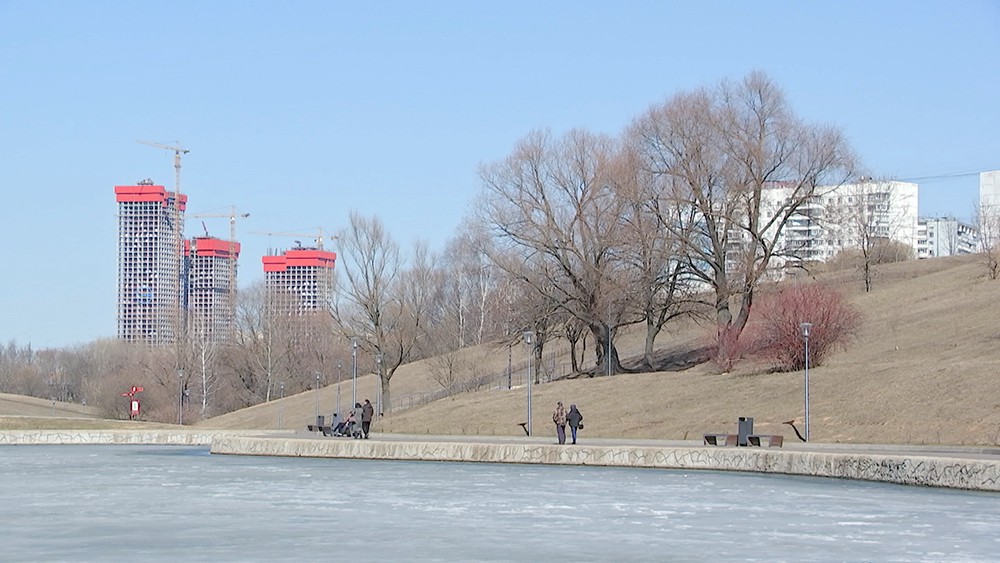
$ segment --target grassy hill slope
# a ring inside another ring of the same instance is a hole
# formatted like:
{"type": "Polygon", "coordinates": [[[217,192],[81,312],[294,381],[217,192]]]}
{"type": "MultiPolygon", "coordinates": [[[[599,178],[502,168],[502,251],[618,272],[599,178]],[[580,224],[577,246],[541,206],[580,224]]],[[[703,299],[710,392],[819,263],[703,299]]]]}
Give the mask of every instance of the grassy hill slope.
{"type": "MultiPolygon", "coordinates": [[[[1000,332],[996,318],[1000,308],[1000,281],[986,280],[975,256],[917,261],[881,266],[871,293],[865,294],[856,272],[835,272],[819,278],[841,290],[863,311],[864,321],[858,338],[845,350],[835,352],[824,364],[810,369],[810,405],[811,439],[824,442],[1000,445],[1000,332]]],[[[795,441],[793,431],[781,422],[795,419],[801,431],[804,412],[803,373],[754,374],[751,366],[738,366],[732,373],[720,374],[710,365],[700,365],[688,370],[557,381],[532,388],[534,434],[553,434],[550,416],[556,400],[577,404],[585,416],[585,436],[672,439],[697,439],[708,431],[734,431],[739,416],[754,417],[756,432],[782,434],[795,441]]],[[[524,435],[518,423],[527,420],[526,388],[465,393],[390,415],[375,425],[377,430],[398,433],[524,435]]],[[[312,421],[316,412],[329,414],[335,405],[336,385],[204,421],[202,426],[214,428],[277,428],[279,417],[284,428],[301,428],[312,421]]],[[[404,365],[391,380],[394,398],[435,389],[431,360],[404,365]]],[[[687,322],[657,339],[657,349],[686,350],[703,343],[706,328],[687,322]]],[[[483,370],[502,371],[507,361],[507,347],[480,346],[463,352],[483,370]]],[[[642,353],[642,334],[633,331],[617,341],[623,359],[642,353]]],[[[367,375],[358,379],[358,398],[374,398],[375,377],[367,375]]],[[[350,405],[351,381],[340,383],[343,409],[350,405]]],[[[524,357],[524,347],[514,348],[514,355],[524,357]]]]}
{"type": "MultiPolygon", "coordinates": [[[[1000,299],[1000,281],[986,280],[975,256],[907,262],[880,267],[872,293],[864,293],[856,272],[835,272],[818,277],[843,291],[865,316],[859,336],[851,345],[810,370],[811,439],[824,442],[1000,445],[1000,328],[997,321],[1000,299]]],[[[711,364],[702,364],[686,370],[555,381],[533,387],[533,425],[536,435],[554,434],[549,417],[556,401],[577,404],[585,416],[585,436],[670,439],[699,439],[704,432],[734,431],[739,416],[754,417],[756,432],[782,434],[795,441],[793,431],[781,422],[794,419],[801,431],[804,411],[803,373],[760,374],[751,364],[739,365],[732,373],[720,374],[711,364]]],[[[376,431],[422,434],[524,435],[518,423],[527,420],[526,388],[465,393],[397,412],[376,423],[376,431]]],[[[335,409],[339,387],[341,409],[351,405],[352,383],[348,375],[343,382],[204,421],[198,427],[225,429],[303,429],[319,413],[328,415],[335,409]]],[[[83,428],[144,426],[140,423],[98,420],[92,408],[0,393],[0,428],[83,428]]],[[[432,359],[401,366],[392,380],[393,401],[401,405],[440,388],[433,376],[437,363],[432,359]]],[[[682,353],[704,344],[707,328],[688,321],[675,326],[657,339],[658,353],[682,353]]],[[[503,373],[509,359],[507,346],[485,345],[462,350],[466,365],[474,365],[477,372],[503,373]]],[[[626,364],[641,353],[643,338],[638,330],[621,335],[615,343],[626,364]]],[[[358,374],[357,398],[376,398],[373,374],[358,374]]],[[[523,373],[524,345],[512,348],[515,369],[523,373]]],[[[549,345],[546,350],[559,352],[559,345],[549,345]]]]}

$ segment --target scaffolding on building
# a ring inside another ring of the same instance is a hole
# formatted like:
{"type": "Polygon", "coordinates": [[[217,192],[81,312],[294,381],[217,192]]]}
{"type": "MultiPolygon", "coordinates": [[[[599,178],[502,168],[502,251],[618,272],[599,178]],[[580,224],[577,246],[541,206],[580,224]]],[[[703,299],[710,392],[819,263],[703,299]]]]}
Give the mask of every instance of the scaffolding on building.
{"type": "Polygon", "coordinates": [[[156,185],[150,180],[144,180],[133,185],[115,186],[119,231],[117,248],[118,262],[118,279],[117,330],[118,338],[132,342],[143,342],[153,345],[163,345],[175,342],[180,334],[181,281],[182,271],[180,242],[187,197],[167,190],[161,185],[156,185]]]}
{"type": "Polygon", "coordinates": [[[269,314],[273,317],[278,316],[299,316],[319,312],[333,312],[334,271],[336,253],[324,250],[320,247],[298,247],[280,252],[270,251],[271,255],[262,257],[269,314]]]}
{"type": "Polygon", "coordinates": [[[185,242],[186,271],[185,278],[187,282],[184,306],[189,334],[201,342],[212,343],[226,342],[233,334],[236,314],[235,308],[236,268],[240,250],[240,243],[206,236],[193,238],[185,242]]]}

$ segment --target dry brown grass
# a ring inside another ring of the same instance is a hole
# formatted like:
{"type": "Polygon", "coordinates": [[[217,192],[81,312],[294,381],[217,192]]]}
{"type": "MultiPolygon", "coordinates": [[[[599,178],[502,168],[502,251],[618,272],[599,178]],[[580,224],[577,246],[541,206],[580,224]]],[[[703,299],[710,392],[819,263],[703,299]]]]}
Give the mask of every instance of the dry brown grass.
{"type": "MultiPolygon", "coordinates": [[[[864,321],[858,338],[845,350],[836,352],[822,365],[810,369],[811,439],[824,442],[1000,445],[1000,333],[996,321],[1000,283],[986,279],[974,256],[908,262],[881,266],[871,293],[865,294],[856,271],[827,272],[817,278],[842,290],[863,311],[864,321]]],[[[556,400],[577,404],[586,417],[585,436],[670,439],[698,439],[707,431],[735,431],[738,416],[754,417],[756,431],[797,439],[784,421],[794,419],[801,431],[804,413],[803,372],[766,374],[748,364],[721,375],[710,365],[700,365],[684,371],[635,374],[558,381],[533,387],[533,425],[536,434],[552,433],[550,414],[556,400]]],[[[509,435],[524,434],[518,424],[526,419],[526,389],[466,393],[391,415],[377,424],[378,430],[399,433],[509,435]]],[[[270,403],[204,422],[205,426],[223,428],[274,428],[277,406],[270,403]]],[[[429,362],[418,362],[401,368],[392,381],[394,397],[434,388],[429,362]]],[[[658,350],[686,351],[704,342],[704,328],[688,322],[658,339],[658,350]]],[[[316,394],[286,398],[283,417],[286,427],[301,427],[313,420],[316,394]]],[[[506,347],[485,347],[464,351],[483,369],[502,371],[507,359],[506,347]]],[[[634,331],[618,341],[623,358],[640,354],[643,335],[634,331]]],[[[321,390],[321,412],[328,413],[333,402],[335,385],[321,390]]],[[[359,397],[371,397],[375,386],[373,377],[359,378],[359,397]]],[[[342,404],[349,402],[350,381],[343,383],[342,404]]],[[[513,352],[523,356],[523,346],[513,352]]]]}
{"type": "MultiPolygon", "coordinates": [[[[904,262],[880,267],[872,292],[866,295],[856,272],[828,272],[818,278],[841,289],[865,314],[858,340],[810,370],[811,439],[820,442],[1000,445],[1000,329],[997,325],[1000,282],[986,279],[976,256],[904,262]]],[[[577,404],[586,418],[584,436],[671,439],[699,439],[704,432],[735,431],[738,416],[754,417],[756,432],[782,434],[789,440],[797,439],[784,421],[794,419],[801,431],[804,411],[803,372],[766,374],[748,364],[722,375],[706,363],[687,370],[558,381],[533,387],[533,425],[536,434],[552,434],[550,416],[556,400],[577,404]]],[[[526,389],[466,393],[391,415],[376,424],[376,431],[422,434],[524,435],[518,424],[526,419],[526,389]]],[[[302,428],[313,421],[318,397],[321,413],[330,414],[336,401],[336,384],[199,423],[203,428],[240,429],[277,428],[280,408],[284,428],[302,428]]],[[[431,361],[403,366],[391,380],[394,398],[435,389],[431,361]]],[[[657,340],[657,349],[680,352],[704,343],[704,328],[687,322],[657,340]]],[[[462,352],[482,370],[503,371],[507,361],[507,347],[484,346],[462,352]]],[[[626,359],[642,353],[642,335],[635,331],[619,339],[620,354],[626,359]]],[[[371,374],[358,378],[358,398],[374,398],[375,380],[371,374]]],[[[351,381],[341,382],[341,404],[347,409],[351,396],[351,381]]],[[[524,357],[524,347],[514,347],[515,363],[524,357]]]]}

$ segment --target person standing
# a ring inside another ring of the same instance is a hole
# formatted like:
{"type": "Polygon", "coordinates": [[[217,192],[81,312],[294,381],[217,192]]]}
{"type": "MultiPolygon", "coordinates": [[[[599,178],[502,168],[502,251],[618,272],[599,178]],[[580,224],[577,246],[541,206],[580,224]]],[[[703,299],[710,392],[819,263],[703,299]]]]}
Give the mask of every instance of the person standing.
{"type": "Polygon", "coordinates": [[[365,399],[365,403],[362,409],[362,426],[363,438],[368,439],[371,425],[373,418],[374,410],[373,406],[368,399],[365,399]]]}
{"type": "Polygon", "coordinates": [[[566,416],[566,420],[571,430],[572,444],[577,444],[577,433],[578,429],[583,428],[583,416],[577,408],[576,404],[571,404],[570,409],[566,416]]]}
{"type": "Polygon", "coordinates": [[[363,409],[361,403],[356,403],[352,411],[351,416],[353,420],[351,425],[349,435],[353,438],[363,438],[363,425],[362,421],[363,415],[363,409]]]}
{"type": "Polygon", "coordinates": [[[565,429],[567,422],[567,414],[562,402],[557,402],[556,410],[553,412],[552,419],[555,424],[556,428],[558,443],[564,445],[566,440],[565,429]]]}

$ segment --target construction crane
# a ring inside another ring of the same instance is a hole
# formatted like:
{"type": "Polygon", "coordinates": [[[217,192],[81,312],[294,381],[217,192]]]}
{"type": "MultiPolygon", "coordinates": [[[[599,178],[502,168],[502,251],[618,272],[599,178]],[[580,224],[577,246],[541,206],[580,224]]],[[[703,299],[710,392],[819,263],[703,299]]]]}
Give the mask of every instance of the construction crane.
{"type": "Polygon", "coordinates": [[[190,151],[177,143],[172,146],[161,143],[152,142],[143,140],[139,140],[136,142],[143,144],[167,150],[174,151],[175,184],[175,193],[179,199],[180,193],[180,183],[181,161],[182,155],[186,154],[190,151]]]}
{"type": "MultiPolygon", "coordinates": [[[[253,231],[248,234],[272,236],[305,237],[313,238],[316,242],[316,248],[320,250],[324,250],[324,229],[321,227],[317,227],[317,233],[289,232],[267,232],[253,231]]],[[[297,246],[301,246],[301,242],[296,239],[297,246]]],[[[327,238],[338,238],[335,236],[330,236],[327,238]]]]}
{"type": "MultiPolygon", "coordinates": [[[[203,213],[190,215],[191,218],[229,218],[230,222],[230,240],[231,244],[235,243],[236,237],[236,223],[238,218],[248,218],[251,213],[238,213],[235,206],[230,206],[231,212],[227,214],[223,214],[203,213]]],[[[206,235],[207,237],[207,229],[205,229],[206,235]]]]}
{"type": "MultiPolygon", "coordinates": [[[[182,211],[180,182],[181,158],[183,154],[187,154],[190,150],[183,147],[177,142],[172,146],[161,143],[140,140],[136,142],[158,148],[174,151],[175,185],[174,195],[175,199],[174,211],[175,215],[174,222],[176,232],[175,243],[177,248],[176,257],[179,273],[183,262],[183,247],[182,243],[183,235],[182,211]]],[[[175,318],[176,327],[175,334],[176,350],[178,366],[180,361],[180,334],[184,319],[183,307],[180,300],[183,290],[182,276],[178,275],[176,280],[175,289],[178,300],[175,318]]]]}

